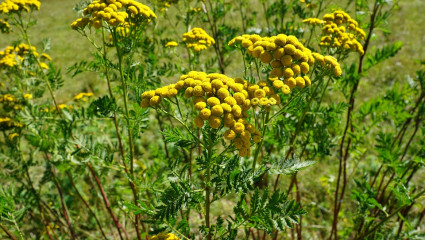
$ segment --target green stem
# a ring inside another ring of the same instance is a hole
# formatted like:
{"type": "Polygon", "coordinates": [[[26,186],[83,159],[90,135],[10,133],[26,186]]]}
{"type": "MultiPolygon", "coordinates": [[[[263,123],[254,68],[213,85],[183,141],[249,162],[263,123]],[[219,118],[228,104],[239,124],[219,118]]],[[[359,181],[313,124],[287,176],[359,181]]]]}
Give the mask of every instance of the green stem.
{"type": "MultiPolygon", "coordinates": [[[[134,146],[132,132],[129,112],[128,107],[128,100],[127,83],[126,78],[124,74],[123,67],[123,59],[122,61],[123,56],[120,50],[120,48],[118,43],[117,34],[114,28],[112,32],[115,48],[116,47],[119,63],[119,69],[121,81],[123,92],[123,96],[125,112],[125,117],[127,126],[127,130],[130,152],[130,175],[132,183],[130,184],[133,191],[135,205],[138,206],[138,201],[137,192],[135,192],[135,187],[133,181],[135,180],[134,177],[134,146]]],[[[135,227],[138,239],[141,240],[139,228],[139,215],[135,215],[135,227]]],[[[122,160],[125,161],[125,159],[122,160]]]]}
{"type": "Polygon", "coordinates": [[[127,126],[128,135],[130,148],[130,172],[132,177],[133,177],[134,171],[134,147],[130,122],[130,117],[128,107],[128,100],[127,83],[126,78],[124,74],[123,67],[123,57],[119,45],[118,47],[118,42],[115,30],[112,31],[112,32],[114,40],[114,44],[116,48],[117,53],[119,62],[119,69],[121,81],[121,83],[123,91],[123,96],[125,112],[125,115],[127,126]]]}
{"type": "MultiPolygon", "coordinates": [[[[46,84],[52,99],[54,103],[56,109],[59,115],[60,115],[62,119],[63,117],[59,108],[58,105],[57,101],[52,88],[46,74],[44,72],[40,62],[39,58],[38,58],[34,56],[35,59],[39,68],[43,74],[43,80],[45,81],[45,85],[46,84]]],[[[28,36],[27,29],[27,27],[25,27],[20,14],[18,14],[18,17],[19,21],[17,22],[23,38],[29,47],[31,54],[33,54],[32,46],[28,36]]]]}
{"type": "MultiPolygon", "coordinates": [[[[264,142],[262,138],[261,142],[257,143],[256,148],[254,152],[254,158],[252,167],[254,172],[256,168],[256,164],[260,150],[261,150],[263,143],[264,142]]],[[[267,127],[267,124],[269,120],[269,113],[268,111],[265,115],[263,112],[262,124],[263,126],[262,133],[261,137],[264,138],[267,127]]]]}
{"type": "Polygon", "coordinates": [[[211,189],[210,183],[211,184],[210,180],[211,176],[211,165],[212,151],[212,147],[213,147],[210,141],[208,141],[207,154],[207,160],[206,158],[207,163],[206,176],[205,188],[206,196],[205,206],[206,214],[205,218],[206,220],[206,227],[208,230],[207,239],[210,240],[212,239],[211,229],[210,222],[210,207],[211,203],[210,199],[211,189]]]}

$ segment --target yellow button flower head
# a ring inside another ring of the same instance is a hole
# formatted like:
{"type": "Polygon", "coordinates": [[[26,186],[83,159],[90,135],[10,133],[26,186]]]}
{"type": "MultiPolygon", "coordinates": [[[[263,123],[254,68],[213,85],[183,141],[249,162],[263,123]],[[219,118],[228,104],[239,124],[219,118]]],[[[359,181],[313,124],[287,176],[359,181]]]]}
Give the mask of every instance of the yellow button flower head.
{"type": "Polygon", "coordinates": [[[180,240],[177,236],[171,233],[160,233],[156,235],[151,238],[151,240],[180,240]]]}
{"type": "Polygon", "coordinates": [[[41,5],[40,1],[36,0],[4,0],[0,5],[0,13],[6,14],[15,13],[19,12],[23,10],[27,12],[31,11],[32,10],[40,10],[40,5],[41,5]]]}
{"type": "Polygon", "coordinates": [[[170,41],[166,43],[165,46],[167,48],[173,47],[177,47],[178,45],[178,43],[174,41],[170,41]]]}
{"type": "Polygon", "coordinates": [[[137,26],[145,22],[150,22],[157,17],[153,11],[149,7],[134,0],[95,0],[87,6],[83,11],[84,17],[76,20],[71,24],[71,28],[75,30],[82,29],[88,25],[92,26],[95,28],[100,28],[104,22],[108,24],[113,27],[120,25],[124,26],[127,25],[133,25],[137,26]]]}
{"type": "Polygon", "coordinates": [[[75,96],[74,96],[73,100],[76,101],[85,101],[83,102],[87,101],[87,98],[89,98],[93,96],[93,93],[89,93],[84,92],[80,93],[75,96]]]}
{"type": "Polygon", "coordinates": [[[7,137],[11,140],[12,140],[20,135],[17,133],[13,133],[11,134],[7,137]]]}
{"type": "Polygon", "coordinates": [[[215,44],[215,40],[211,37],[201,28],[193,28],[192,30],[188,32],[183,34],[183,40],[186,44],[187,49],[188,48],[192,48],[195,52],[199,52],[205,50],[210,46],[213,44],[215,44]]]}

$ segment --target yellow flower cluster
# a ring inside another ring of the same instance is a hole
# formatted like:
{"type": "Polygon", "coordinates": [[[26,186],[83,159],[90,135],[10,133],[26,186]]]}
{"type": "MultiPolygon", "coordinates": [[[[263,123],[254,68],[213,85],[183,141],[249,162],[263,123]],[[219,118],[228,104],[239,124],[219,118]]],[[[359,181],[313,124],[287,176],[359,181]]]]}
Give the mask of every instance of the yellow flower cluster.
{"type": "Polygon", "coordinates": [[[15,13],[24,10],[28,12],[32,9],[33,9],[39,10],[41,5],[40,1],[36,0],[4,0],[0,5],[0,13],[8,14],[9,13],[15,13]]]}
{"type": "MultiPolygon", "coordinates": [[[[309,73],[311,67],[315,62],[315,55],[324,57],[319,54],[311,52],[308,48],[304,47],[295,36],[282,34],[270,37],[262,37],[256,34],[252,35],[244,35],[236,37],[229,42],[229,46],[237,46],[246,49],[248,54],[255,58],[259,58],[264,64],[268,64],[272,67],[269,80],[273,82],[274,87],[281,90],[285,94],[289,94],[291,89],[292,89],[296,86],[300,88],[311,85],[311,81],[307,74],[309,73]],[[284,81],[279,80],[283,77],[284,81]]],[[[339,69],[334,71],[335,76],[340,76],[342,73],[341,69],[338,63],[338,65],[334,67],[339,69]]]]}
{"type": "Polygon", "coordinates": [[[252,35],[244,35],[236,37],[229,42],[229,46],[232,46],[236,44],[241,47],[247,49],[248,54],[255,58],[259,58],[264,64],[269,64],[272,68],[270,75],[274,87],[281,90],[284,94],[289,94],[291,89],[292,89],[296,86],[302,88],[311,84],[311,81],[307,75],[310,70],[310,66],[314,65],[314,59],[310,50],[302,45],[295,36],[288,36],[281,34],[271,37],[261,37],[258,35],[254,34],[252,35]],[[279,80],[282,77],[284,81],[279,80]]]}
{"type": "MultiPolygon", "coordinates": [[[[77,107],[73,106],[75,105],[59,104],[58,103],[58,108],[61,110],[65,109],[72,110],[77,107]]],[[[45,107],[40,110],[40,112],[47,112],[45,113],[52,112],[56,112],[57,110],[55,106],[51,106],[49,107],[45,107]]]]}
{"type": "Polygon", "coordinates": [[[14,50],[14,47],[10,46],[8,47],[7,47],[2,51],[0,51],[0,69],[5,68],[11,68],[17,65],[18,63],[14,50]]]}
{"type": "Polygon", "coordinates": [[[133,22],[145,21],[149,22],[157,17],[153,11],[149,7],[134,0],[95,0],[85,8],[83,12],[84,17],[78,19],[71,24],[72,29],[78,29],[83,28],[88,25],[91,25],[95,28],[100,28],[102,25],[102,21],[106,22],[111,26],[116,26],[120,24],[128,23],[129,19],[133,22]]]}
{"type": "Polygon", "coordinates": [[[151,240],[180,240],[177,236],[171,233],[160,233],[156,235],[151,238],[151,240]]]}
{"type": "Polygon", "coordinates": [[[8,117],[0,117],[0,130],[6,130],[11,129],[16,127],[18,128],[22,128],[23,126],[23,124],[12,119],[8,117]]]}
{"type": "Polygon", "coordinates": [[[13,103],[18,101],[14,96],[9,94],[4,94],[6,95],[0,96],[0,103],[5,103],[3,102],[9,103],[13,103]]]}
{"type": "Polygon", "coordinates": [[[24,99],[27,99],[29,100],[28,96],[26,95],[30,95],[32,99],[32,95],[30,94],[24,94],[23,97],[25,98],[23,99],[19,99],[14,96],[10,94],[3,94],[5,95],[0,95],[0,103],[4,104],[3,105],[2,109],[9,113],[12,113],[12,110],[22,110],[24,109],[23,105],[20,104],[25,103],[24,99]]]}
{"type": "Polygon", "coordinates": [[[34,98],[32,96],[32,94],[27,94],[29,93],[23,95],[24,99],[32,100],[30,99],[34,98]]]}
{"type": "Polygon", "coordinates": [[[313,18],[308,18],[302,21],[305,23],[313,25],[322,25],[322,32],[324,36],[321,39],[320,45],[324,46],[340,48],[347,50],[356,51],[363,55],[364,54],[363,45],[356,39],[365,39],[366,34],[359,26],[357,21],[353,19],[344,11],[339,10],[329,14],[324,14],[323,19],[313,18]]]}
{"type": "Polygon", "coordinates": [[[188,11],[188,12],[192,13],[196,13],[202,11],[202,8],[200,7],[195,7],[197,8],[193,8],[188,11]]]}
{"type": "Polygon", "coordinates": [[[88,93],[83,92],[81,93],[80,93],[75,96],[74,96],[73,100],[76,101],[83,101],[83,102],[87,101],[87,98],[89,98],[93,96],[93,93],[88,92],[88,93]]]}
{"type": "Polygon", "coordinates": [[[206,48],[212,45],[210,44],[215,44],[215,40],[210,36],[201,28],[193,28],[192,30],[188,32],[183,34],[183,40],[186,44],[187,48],[193,48],[194,52],[199,52],[203,50],[208,49],[206,48]]]}
{"type": "Polygon", "coordinates": [[[316,59],[316,63],[317,62],[333,71],[334,75],[339,76],[343,75],[342,74],[342,70],[339,63],[338,64],[337,59],[331,56],[324,56],[318,53],[313,53],[313,57],[316,59]]]}
{"type": "MultiPolygon", "coordinates": [[[[20,64],[24,59],[27,55],[31,54],[38,58],[40,56],[37,52],[35,47],[33,45],[30,49],[29,45],[27,45],[22,43],[15,47],[11,46],[9,46],[2,50],[4,51],[0,51],[0,69],[5,68],[11,68],[16,66],[20,64]]],[[[41,59],[51,60],[51,58],[48,54],[44,53],[43,53],[40,58],[41,59]]],[[[47,63],[41,62],[41,67],[45,69],[48,69],[47,63]]]]}
{"type": "Polygon", "coordinates": [[[260,107],[268,111],[272,106],[280,103],[280,98],[268,84],[265,80],[256,84],[251,84],[247,81],[240,78],[233,79],[222,74],[213,73],[209,74],[202,72],[191,71],[186,75],[181,76],[178,82],[153,90],[147,91],[142,94],[142,99],[141,106],[145,108],[150,106],[154,107],[158,106],[163,98],[168,98],[176,96],[180,92],[184,92],[185,97],[193,99],[194,108],[199,112],[194,121],[195,125],[200,129],[207,121],[211,128],[217,129],[223,126],[227,128],[224,134],[225,139],[232,141],[239,151],[239,155],[243,157],[252,155],[250,149],[252,142],[257,143],[261,141],[261,133],[251,124],[247,122],[248,115],[247,111],[253,108],[260,107]]]}
{"type": "Polygon", "coordinates": [[[0,19],[0,32],[5,33],[10,33],[11,30],[9,25],[8,22],[4,21],[5,20],[0,19]]]}
{"type": "Polygon", "coordinates": [[[166,43],[165,46],[167,48],[173,47],[177,47],[178,45],[178,43],[174,41],[170,41],[166,43]]]}
{"type": "Polygon", "coordinates": [[[11,140],[12,140],[20,135],[17,133],[13,133],[11,134],[7,137],[11,140]]]}

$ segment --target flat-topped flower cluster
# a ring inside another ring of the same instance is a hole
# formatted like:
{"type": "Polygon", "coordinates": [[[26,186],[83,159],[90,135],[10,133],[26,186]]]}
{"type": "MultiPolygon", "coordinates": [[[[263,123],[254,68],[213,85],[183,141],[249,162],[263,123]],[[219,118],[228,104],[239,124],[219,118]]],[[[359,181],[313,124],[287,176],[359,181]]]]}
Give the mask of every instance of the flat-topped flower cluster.
{"type": "Polygon", "coordinates": [[[130,22],[135,23],[139,23],[143,21],[149,22],[157,17],[153,11],[147,6],[143,4],[133,0],[94,0],[94,1],[85,8],[84,7],[83,13],[84,17],[78,19],[71,24],[71,27],[76,30],[77,29],[83,28],[88,25],[92,26],[95,28],[100,28],[102,25],[102,21],[106,22],[111,26],[116,26],[130,22]]]}
{"type": "Polygon", "coordinates": [[[183,40],[186,44],[187,49],[188,48],[192,48],[195,52],[199,52],[205,50],[210,46],[213,44],[215,44],[215,40],[210,36],[201,28],[193,28],[192,30],[188,32],[183,34],[183,40]]]}
{"type": "Polygon", "coordinates": [[[320,42],[320,45],[329,47],[340,48],[350,51],[356,51],[363,55],[364,53],[363,47],[359,40],[363,40],[365,38],[366,34],[359,26],[358,22],[350,17],[348,13],[339,10],[332,13],[324,14],[323,19],[315,18],[308,18],[302,21],[305,23],[313,25],[318,25],[322,26],[322,33],[323,35],[320,42]]]}
{"type": "Polygon", "coordinates": [[[248,110],[256,108],[260,108],[268,111],[273,106],[280,103],[280,98],[275,92],[272,86],[269,86],[268,82],[264,81],[254,84],[240,78],[231,78],[222,74],[215,73],[209,74],[202,72],[191,71],[186,75],[182,75],[176,83],[153,90],[147,91],[142,94],[142,99],[141,106],[145,108],[150,106],[155,108],[160,105],[162,99],[175,97],[181,92],[187,98],[192,98],[194,108],[198,113],[194,120],[195,125],[199,128],[203,128],[206,122],[211,128],[218,129],[222,127],[227,128],[224,134],[225,139],[232,141],[239,152],[240,156],[250,156],[251,153],[250,148],[253,142],[261,142],[261,133],[256,129],[254,125],[248,122],[248,110]]]}
{"type": "Polygon", "coordinates": [[[39,58],[41,67],[44,69],[48,69],[49,68],[47,64],[45,62],[41,62],[43,60],[51,61],[51,57],[47,54],[45,53],[41,54],[41,57],[37,52],[35,47],[27,45],[27,44],[22,43],[17,46],[16,47],[12,46],[7,47],[1,51],[0,52],[0,70],[3,69],[12,68],[18,66],[23,62],[25,58],[31,55],[32,55],[37,58],[39,58]]]}
{"type": "Polygon", "coordinates": [[[40,1],[36,0],[4,0],[4,1],[0,3],[0,13],[6,14],[19,12],[23,10],[27,12],[28,12],[33,9],[38,10],[40,10],[40,5],[41,5],[40,1]]]}

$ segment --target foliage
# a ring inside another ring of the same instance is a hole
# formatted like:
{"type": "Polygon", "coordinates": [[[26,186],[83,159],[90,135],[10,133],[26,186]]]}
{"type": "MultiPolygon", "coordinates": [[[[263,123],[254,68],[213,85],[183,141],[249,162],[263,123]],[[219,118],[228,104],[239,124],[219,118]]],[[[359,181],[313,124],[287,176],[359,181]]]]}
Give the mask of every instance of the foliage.
{"type": "Polygon", "coordinates": [[[422,178],[425,161],[425,73],[423,60],[403,59],[422,64],[416,73],[401,77],[397,71],[375,77],[380,68],[393,68],[390,59],[398,59],[405,43],[393,39],[387,25],[398,12],[398,2],[380,0],[336,1],[322,0],[248,0],[226,1],[155,0],[149,1],[121,0],[82,1],[74,7],[80,17],[71,24],[68,32],[91,44],[90,59],[69,63],[67,71],[62,71],[48,53],[54,39],[35,44],[28,33],[37,23],[35,13],[48,4],[37,0],[5,0],[0,3],[0,27],[3,34],[10,34],[16,39],[0,52],[0,238],[21,239],[260,239],[424,239],[424,184],[422,178]],[[97,76],[102,83],[67,100],[57,95],[74,87],[62,72],[68,72],[70,77],[97,76]]]}

